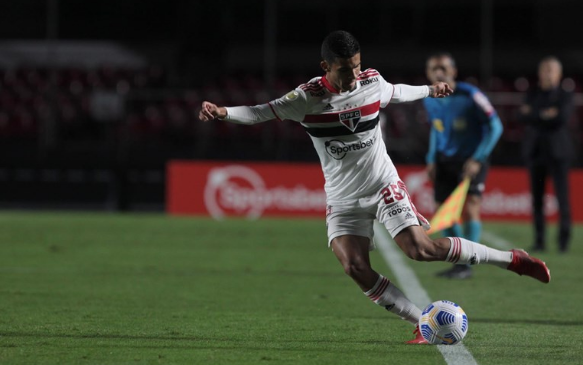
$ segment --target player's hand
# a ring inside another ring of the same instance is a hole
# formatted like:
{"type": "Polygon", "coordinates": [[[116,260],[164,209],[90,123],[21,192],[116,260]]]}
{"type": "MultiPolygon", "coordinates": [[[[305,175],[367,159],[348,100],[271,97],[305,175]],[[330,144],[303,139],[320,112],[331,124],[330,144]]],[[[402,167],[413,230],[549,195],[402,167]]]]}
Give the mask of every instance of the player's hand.
{"type": "Polygon", "coordinates": [[[479,173],[482,165],[480,162],[473,159],[468,159],[465,163],[463,169],[464,177],[468,177],[472,179],[479,173]]]}
{"type": "Polygon", "coordinates": [[[199,113],[199,119],[204,122],[212,120],[218,118],[223,118],[227,116],[226,108],[222,107],[219,107],[216,105],[207,101],[203,101],[201,110],[199,113]]]}
{"type": "Polygon", "coordinates": [[[436,173],[435,164],[433,163],[429,163],[431,164],[427,164],[426,168],[426,172],[429,179],[432,183],[435,182],[435,177],[436,173]]]}
{"type": "Polygon", "coordinates": [[[437,82],[429,86],[429,97],[436,98],[443,98],[452,94],[453,90],[447,83],[443,82],[437,82]]]}

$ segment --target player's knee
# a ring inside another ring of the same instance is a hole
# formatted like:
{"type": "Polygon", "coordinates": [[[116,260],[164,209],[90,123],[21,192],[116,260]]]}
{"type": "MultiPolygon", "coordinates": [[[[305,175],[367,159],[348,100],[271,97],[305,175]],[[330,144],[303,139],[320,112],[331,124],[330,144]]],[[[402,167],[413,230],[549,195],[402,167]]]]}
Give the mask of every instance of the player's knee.
{"type": "Polygon", "coordinates": [[[352,278],[357,278],[363,275],[370,270],[370,267],[364,260],[356,258],[357,259],[350,259],[343,263],[343,267],[346,274],[352,278]]]}

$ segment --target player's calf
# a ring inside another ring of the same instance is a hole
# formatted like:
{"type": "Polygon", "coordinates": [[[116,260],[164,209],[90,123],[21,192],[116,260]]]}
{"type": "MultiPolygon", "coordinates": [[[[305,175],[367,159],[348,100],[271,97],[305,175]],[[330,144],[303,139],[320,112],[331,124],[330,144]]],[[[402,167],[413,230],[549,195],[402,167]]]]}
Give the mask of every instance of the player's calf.
{"type": "Polygon", "coordinates": [[[376,273],[372,269],[370,265],[364,259],[356,257],[347,259],[341,262],[345,273],[349,276],[362,287],[371,287],[374,283],[376,279],[376,273]]]}
{"type": "Polygon", "coordinates": [[[395,241],[404,253],[410,258],[417,261],[444,261],[450,248],[449,240],[443,239],[431,240],[420,226],[411,226],[404,229],[394,237],[395,241]]]}

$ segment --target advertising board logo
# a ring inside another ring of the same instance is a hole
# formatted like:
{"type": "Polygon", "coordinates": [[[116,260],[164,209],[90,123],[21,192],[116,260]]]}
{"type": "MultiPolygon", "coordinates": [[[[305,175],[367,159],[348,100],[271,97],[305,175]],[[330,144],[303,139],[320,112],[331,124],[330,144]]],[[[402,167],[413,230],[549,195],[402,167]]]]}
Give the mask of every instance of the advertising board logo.
{"type": "Polygon", "coordinates": [[[208,212],[216,219],[220,219],[224,217],[227,209],[239,214],[243,214],[252,219],[260,217],[263,210],[262,205],[257,203],[257,196],[260,196],[265,190],[265,185],[263,179],[252,169],[242,166],[229,166],[221,168],[214,168],[209,172],[204,194],[204,199],[208,212]],[[255,196],[251,197],[249,193],[254,193],[255,196]],[[254,200],[253,204],[249,199],[254,200]]]}
{"type": "MultiPolygon", "coordinates": [[[[484,192],[481,209],[481,213],[486,216],[495,217],[530,217],[532,206],[530,192],[525,184],[524,190],[517,192],[507,192],[501,187],[492,187],[484,192]]],[[[418,211],[424,214],[431,215],[436,211],[437,207],[434,202],[433,189],[425,171],[415,171],[417,172],[402,173],[403,180],[408,188],[408,191],[418,211]]],[[[545,202],[544,210],[546,215],[555,215],[558,211],[558,204],[555,196],[551,194],[545,194],[544,200],[545,202]]],[[[483,183],[479,188],[484,189],[483,183]]]]}
{"type": "Polygon", "coordinates": [[[265,210],[272,210],[284,212],[302,212],[325,211],[326,205],[326,197],[323,189],[309,189],[300,184],[290,187],[279,186],[268,187],[260,174],[252,168],[240,165],[230,165],[228,166],[214,168],[209,171],[204,192],[204,203],[211,216],[216,219],[221,219],[228,215],[245,216],[250,219],[256,219],[262,216],[265,210]]]}

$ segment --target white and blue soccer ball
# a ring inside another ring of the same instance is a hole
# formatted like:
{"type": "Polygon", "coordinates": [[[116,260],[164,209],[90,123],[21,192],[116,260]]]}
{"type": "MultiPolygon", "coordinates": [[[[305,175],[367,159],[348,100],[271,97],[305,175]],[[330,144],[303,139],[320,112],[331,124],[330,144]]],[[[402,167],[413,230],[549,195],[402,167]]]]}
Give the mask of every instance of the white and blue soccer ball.
{"type": "Polygon", "coordinates": [[[461,342],[466,335],[468,330],[468,320],[467,316],[461,307],[457,304],[453,302],[444,300],[440,300],[432,303],[426,307],[423,311],[419,321],[419,329],[422,335],[430,344],[443,345],[453,345],[461,342]]]}

